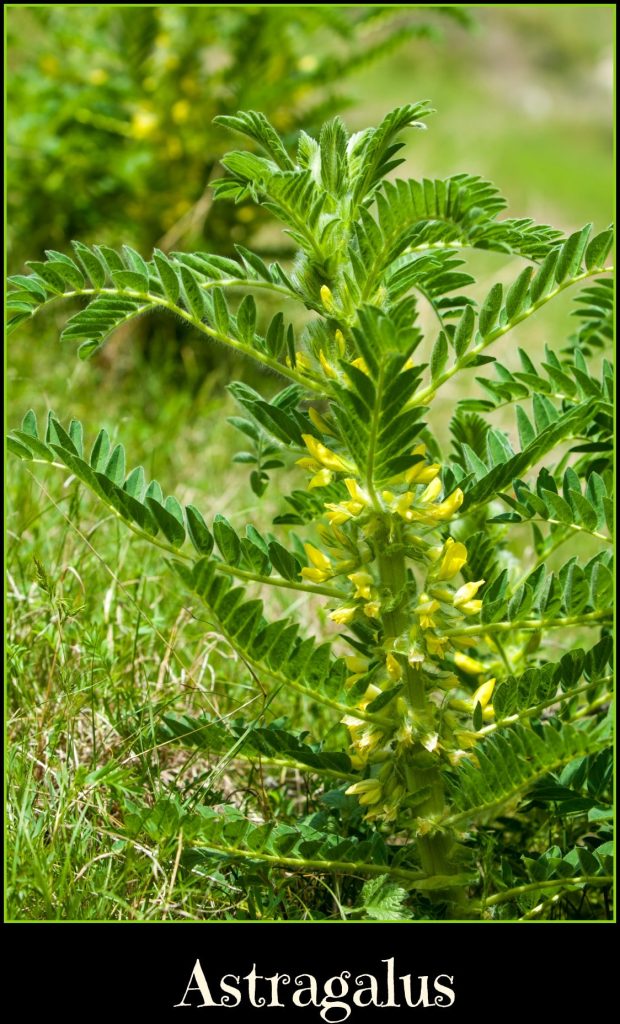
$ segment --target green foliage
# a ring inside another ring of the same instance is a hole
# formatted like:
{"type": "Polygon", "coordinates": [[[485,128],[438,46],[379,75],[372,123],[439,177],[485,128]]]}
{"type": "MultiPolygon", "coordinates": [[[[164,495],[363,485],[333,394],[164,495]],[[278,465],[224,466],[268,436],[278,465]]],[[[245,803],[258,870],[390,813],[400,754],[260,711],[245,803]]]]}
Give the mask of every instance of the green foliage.
{"type": "Polygon", "coordinates": [[[61,335],[89,357],[121,326],[148,312],[166,312],[281,378],[284,388],[267,396],[237,380],[229,388],[244,413],[230,421],[253,447],[236,458],[251,468],[254,495],[267,494],[272,470],[291,510],[262,528],[233,526],[231,509],[222,507],[210,523],[195,505],[169,495],[139,467],[128,472],[124,448],[102,430],[86,456],[82,426],[75,419],[65,428],[51,412],[43,436],[31,411],[8,441],[15,456],[67,470],[143,541],[164,550],[197,615],[235,651],[255,690],[246,715],[163,711],[151,740],[246,764],[307,773],[321,808],[308,814],[271,813],[275,796],[264,796],[259,818],[214,790],[212,770],[205,800],[143,808],[128,798],[123,834],[165,841],[182,834],[186,870],[218,862],[231,871],[330,873],[346,886],[349,915],[375,919],[544,915],[549,899],[567,899],[578,886],[606,896],[610,885],[608,822],[612,593],[611,363],[599,356],[608,341],[612,297],[605,275],[612,234],[587,227],[568,236],[527,219],[498,219],[507,205],[492,185],[467,174],[436,181],[384,180],[397,165],[403,131],[420,126],[431,111],[425,102],[392,110],[378,126],[349,137],[339,118],[326,122],[317,139],[301,132],[295,152],[262,112],[220,116],[219,122],[257,143],[265,155],[240,150],[222,158],[229,175],[215,185],[223,205],[251,200],[275,216],[298,247],[294,260],[269,264],[241,245],[236,256],[155,252],[148,260],[126,245],[120,250],[74,243],[75,259],[54,251],[9,282],[9,325],[15,327],[62,299],[82,300],[61,335]],[[489,354],[492,345],[514,330],[526,345],[528,321],[569,288],[577,288],[579,328],[565,346],[548,347],[540,371],[524,347],[506,367],[489,354]],[[435,397],[450,380],[468,387],[468,371],[492,363],[498,380],[476,377],[483,396],[459,401],[452,422],[453,454],[441,451],[435,397]],[[468,250],[489,250],[527,263],[508,286],[496,281],[479,303],[468,250]],[[293,607],[274,613],[272,595],[291,592],[327,606],[316,628],[306,637],[293,607]],[[266,296],[299,306],[304,318],[262,306],[266,296]],[[282,693],[295,709],[284,721],[269,710],[282,693]],[[504,851],[517,821],[523,845],[512,858],[504,851]],[[515,426],[508,435],[493,417],[507,405],[515,426]],[[570,539],[570,556],[555,554],[570,539]]]}
{"type": "Polygon", "coordinates": [[[205,236],[216,246],[230,248],[229,237],[249,238],[258,225],[255,208],[246,205],[240,217],[234,207],[210,206],[206,188],[226,144],[225,133],[212,125],[216,114],[228,115],[251,102],[268,115],[289,138],[301,126],[315,128],[327,116],[350,103],[345,83],[357,72],[386,57],[409,40],[437,35],[450,10],[438,8],[353,8],[339,11],[308,5],[292,8],[240,6],[227,8],[93,7],[13,9],[9,17],[9,140],[13,171],[9,200],[9,222],[14,260],[75,235],[112,242],[127,235],[128,220],[133,223],[131,244],[149,249],[163,238],[167,249],[184,237],[194,246],[205,236]]]}

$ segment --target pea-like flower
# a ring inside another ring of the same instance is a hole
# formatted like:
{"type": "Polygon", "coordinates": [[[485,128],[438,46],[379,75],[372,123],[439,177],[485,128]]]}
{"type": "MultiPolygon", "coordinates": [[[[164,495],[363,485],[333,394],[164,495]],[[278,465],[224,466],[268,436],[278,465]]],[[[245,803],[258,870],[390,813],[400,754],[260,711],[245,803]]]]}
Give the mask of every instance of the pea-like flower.
{"type": "Polygon", "coordinates": [[[307,542],[304,547],[307,557],[311,563],[311,567],[304,567],[301,571],[301,577],[319,583],[323,582],[333,575],[333,568],[330,559],[322,552],[307,542]]]}
{"type": "Polygon", "coordinates": [[[455,542],[452,538],[448,538],[445,543],[443,551],[443,557],[437,573],[437,579],[443,581],[452,579],[461,569],[465,564],[467,560],[467,551],[465,545],[460,542],[455,542]]]}
{"type": "Polygon", "coordinates": [[[345,606],[343,605],[329,613],[328,617],[333,621],[339,624],[349,624],[353,619],[357,611],[357,606],[345,606]]]}
{"type": "Polygon", "coordinates": [[[328,448],[310,434],[303,434],[302,437],[312,457],[324,467],[335,472],[346,472],[350,473],[354,467],[346,460],[328,448]]]}
{"type": "Polygon", "coordinates": [[[483,683],[475,692],[472,698],[472,701],[474,708],[478,702],[483,710],[488,706],[495,686],[496,681],[495,677],[483,683]]]}
{"type": "Polygon", "coordinates": [[[436,623],[432,614],[439,610],[440,605],[437,600],[430,598],[428,594],[422,593],[419,602],[414,612],[419,616],[419,622],[422,629],[430,629],[435,627],[436,623]]]}
{"type": "Polygon", "coordinates": [[[453,607],[462,608],[473,601],[472,600],[476,595],[481,586],[484,584],[485,580],[481,580],[474,582],[469,582],[460,587],[455,593],[453,599],[453,607]]]}
{"type": "Polygon", "coordinates": [[[348,575],[348,579],[354,584],[355,588],[354,598],[357,599],[371,600],[371,587],[373,583],[373,578],[368,572],[362,571],[358,571],[348,575]]]}

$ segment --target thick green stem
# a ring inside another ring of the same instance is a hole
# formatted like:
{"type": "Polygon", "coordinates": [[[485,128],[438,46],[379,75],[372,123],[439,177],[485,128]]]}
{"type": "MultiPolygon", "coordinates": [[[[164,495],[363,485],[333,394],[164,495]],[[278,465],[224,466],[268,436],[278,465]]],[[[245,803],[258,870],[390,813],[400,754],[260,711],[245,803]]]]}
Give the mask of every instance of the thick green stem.
{"type": "MultiPolygon", "coordinates": [[[[410,626],[407,604],[407,576],[404,550],[399,537],[386,532],[377,545],[379,574],[382,590],[382,622],[386,639],[400,637],[410,626]]],[[[426,787],[430,787],[430,795],[419,808],[419,816],[439,816],[445,811],[445,793],[438,765],[431,762],[432,755],[418,742],[412,747],[410,763],[405,766],[409,792],[414,792],[426,787]],[[417,762],[429,760],[429,767],[421,767],[417,762]]],[[[450,857],[452,843],[447,836],[437,833],[431,836],[419,837],[417,841],[422,867],[428,875],[446,876],[454,872],[450,857]]],[[[413,710],[422,715],[428,710],[423,672],[407,664],[404,673],[404,690],[406,699],[413,710]]]]}

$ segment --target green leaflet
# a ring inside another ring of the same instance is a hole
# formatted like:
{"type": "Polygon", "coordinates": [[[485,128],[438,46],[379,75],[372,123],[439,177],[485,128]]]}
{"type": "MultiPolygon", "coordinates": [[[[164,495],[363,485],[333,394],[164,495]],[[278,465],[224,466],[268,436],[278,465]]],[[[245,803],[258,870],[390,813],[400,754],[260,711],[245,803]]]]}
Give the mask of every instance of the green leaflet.
{"type": "Polygon", "coordinates": [[[464,763],[448,780],[449,790],[457,812],[447,819],[455,823],[468,816],[470,820],[488,821],[498,814],[506,803],[527,791],[548,772],[568,764],[584,753],[604,749],[610,742],[609,729],[602,729],[590,736],[586,731],[566,724],[558,732],[552,724],[546,724],[535,729],[518,725],[492,735],[479,744],[477,750],[479,765],[464,763]]]}

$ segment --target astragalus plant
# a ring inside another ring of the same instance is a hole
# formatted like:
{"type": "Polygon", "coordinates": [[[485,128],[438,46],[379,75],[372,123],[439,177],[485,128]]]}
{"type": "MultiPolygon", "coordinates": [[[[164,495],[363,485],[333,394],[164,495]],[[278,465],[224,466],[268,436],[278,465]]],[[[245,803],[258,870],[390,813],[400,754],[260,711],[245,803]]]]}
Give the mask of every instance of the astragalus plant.
{"type": "Polygon", "coordinates": [[[76,476],[143,541],[158,545],[208,621],[232,646],[263,700],[265,715],[244,721],[164,714],[160,737],[306,772],[322,809],[303,818],[247,817],[232,802],[181,810],[177,823],[194,855],[268,870],[336,875],[342,914],[379,918],[540,917],[604,914],[610,885],[611,683],[612,370],[604,355],[611,324],[610,229],[592,238],[590,224],[569,237],[529,219],[497,219],[507,205],[492,184],[465,173],[442,180],[392,180],[402,131],[422,125],[431,108],[421,102],[393,110],[379,125],[349,137],[340,119],[326,122],[317,140],[302,132],[293,156],[263,115],[250,111],[218,121],[260,144],[265,156],[232,151],[222,161],[230,175],[216,184],[218,199],[240,203],[250,197],[278,218],[299,249],[292,266],[269,265],[241,246],[238,261],[206,253],[143,256],[75,242],[73,257],[53,251],[11,282],[9,305],[14,326],[59,299],[85,299],[61,335],[88,357],[120,326],[145,313],[166,312],[265,367],[268,398],[239,381],[229,386],[243,413],[231,421],[244,434],[257,508],[243,535],[229,524],[225,507],[209,526],[194,505],[184,506],[138,467],[128,472],[124,449],[102,430],[88,451],[78,421],[64,427],[52,413],[41,432],[31,411],[9,444],[19,458],[52,463],[76,476]],[[528,344],[529,321],[570,288],[576,293],[574,330],[537,353],[528,344]],[[274,587],[324,603],[326,612],[310,631],[292,616],[271,621],[255,591],[274,587]],[[471,249],[492,251],[524,264],[508,286],[497,282],[476,302],[476,280],[463,268],[471,249]],[[288,508],[271,530],[258,502],[272,474],[288,508]],[[261,319],[254,296],[300,311],[289,324],[282,311],[261,319]],[[509,334],[515,339],[504,366],[493,355],[494,345],[509,334]],[[269,722],[269,704],[294,708],[294,720],[269,722]],[[441,448],[450,403],[452,449],[441,448]]]}

